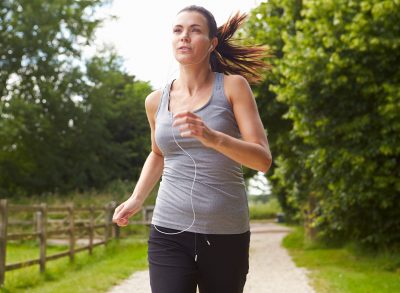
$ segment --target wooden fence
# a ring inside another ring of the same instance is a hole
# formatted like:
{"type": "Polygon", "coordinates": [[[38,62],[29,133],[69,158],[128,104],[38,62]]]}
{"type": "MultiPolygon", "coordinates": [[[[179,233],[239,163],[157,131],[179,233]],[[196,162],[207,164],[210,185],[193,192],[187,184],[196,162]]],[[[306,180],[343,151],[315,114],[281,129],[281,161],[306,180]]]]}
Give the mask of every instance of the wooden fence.
{"type": "MultiPolygon", "coordinates": [[[[117,204],[113,201],[102,206],[74,207],[73,203],[57,206],[48,206],[45,202],[38,205],[18,205],[8,204],[6,199],[0,199],[0,286],[4,285],[5,275],[6,271],[17,269],[32,265],[39,264],[40,272],[45,272],[46,261],[57,259],[65,256],[69,256],[70,261],[74,261],[74,254],[79,251],[88,250],[90,255],[94,246],[101,245],[106,245],[110,238],[120,239],[120,227],[112,222],[112,217],[117,204]],[[10,264],[6,264],[6,249],[8,241],[13,240],[30,239],[37,238],[39,242],[39,258],[10,264]],[[65,251],[50,256],[46,255],[46,248],[49,236],[59,235],[68,234],[68,239],[69,249],[65,251]],[[33,212],[36,219],[28,221],[9,221],[9,214],[19,212],[33,212]],[[7,233],[8,227],[14,225],[24,226],[29,225],[34,227],[35,232],[29,232],[7,233]],[[87,239],[90,244],[75,248],[75,239],[82,234],[89,234],[87,239]],[[49,213],[67,212],[67,219],[49,219],[49,213]],[[102,240],[95,242],[95,235],[97,228],[104,228],[104,232],[102,235],[102,240]],[[78,211],[90,213],[87,219],[74,219],[78,211]],[[48,224],[60,225],[62,226],[51,230],[47,229],[48,224]],[[100,215],[95,218],[95,213],[100,211],[100,215]],[[67,227],[63,226],[67,223],[67,227]]],[[[130,224],[150,224],[151,214],[154,206],[147,206],[142,208],[142,220],[138,221],[130,221],[130,224]]]]}

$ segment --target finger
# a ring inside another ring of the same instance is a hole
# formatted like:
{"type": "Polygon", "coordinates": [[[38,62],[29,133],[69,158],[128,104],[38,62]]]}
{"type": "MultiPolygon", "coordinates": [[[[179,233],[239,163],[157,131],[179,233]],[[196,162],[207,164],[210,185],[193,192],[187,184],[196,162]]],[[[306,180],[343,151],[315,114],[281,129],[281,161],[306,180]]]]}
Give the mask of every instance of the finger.
{"type": "Polygon", "coordinates": [[[116,220],[115,218],[116,222],[123,222],[127,221],[129,217],[128,216],[126,213],[122,212],[123,213],[119,213],[116,218],[116,220]]]}
{"type": "Polygon", "coordinates": [[[115,210],[114,214],[116,214],[124,207],[124,203],[123,203],[119,205],[115,210]]]}
{"type": "Polygon", "coordinates": [[[120,219],[122,214],[123,216],[124,211],[122,206],[119,210],[120,211],[116,211],[113,216],[113,222],[115,219],[115,221],[119,219],[119,217],[120,219]]]}
{"type": "Polygon", "coordinates": [[[120,211],[123,207],[122,206],[118,206],[114,211],[113,217],[115,217],[120,211]]]}
{"type": "Polygon", "coordinates": [[[177,113],[173,116],[173,120],[184,119],[184,118],[195,119],[202,119],[200,118],[202,117],[198,116],[192,112],[188,111],[183,111],[178,113],[177,113]]]}
{"type": "Polygon", "coordinates": [[[187,124],[200,125],[203,123],[201,119],[197,118],[190,117],[188,116],[184,116],[186,117],[179,118],[174,121],[172,125],[173,126],[179,126],[179,125],[187,123],[187,124]]]}
{"type": "Polygon", "coordinates": [[[181,132],[181,136],[184,137],[188,137],[195,136],[195,132],[191,131],[193,130],[189,130],[187,131],[181,132]]]}
{"type": "Polygon", "coordinates": [[[174,114],[173,118],[180,118],[185,116],[196,117],[198,116],[196,115],[192,112],[187,110],[183,110],[185,111],[181,111],[175,114],[174,114]]]}
{"type": "Polygon", "coordinates": [[[127,218],[127,211],[123,209],[124,210],[122,210],[117,214],[116,218],[119,219],[123,218],[127,218]]]}
{"type": "Polygon", "coordinates": [[[190,132],[187,134],[196,135],[201,132],[201,130],[199,125],[187,124],[185,124],[178,129],[182,132],[190,132]]]}
{"type": "Polygon", "coordinates": [[[132,216],[135,212],[135,210],[132,210],[125,209],[121,210],[119,214],[117,216],[118,219],[127,219],[132,216]]]}
{"type": "Polygon", "coordinates": [[[127,220],[123,219],[125,220],[120,220],[117,222],[118,226],[126,226],[128,224],[128,220],[127,220]]]}
{"type": "Polygon", "coordinates": [[[187,123],[185,123],[183,124],[179,127],[180,132],[181,131],[182,133],[182,131],[186,131],[190,129],[191,128],[189,124],[187,123]]]}

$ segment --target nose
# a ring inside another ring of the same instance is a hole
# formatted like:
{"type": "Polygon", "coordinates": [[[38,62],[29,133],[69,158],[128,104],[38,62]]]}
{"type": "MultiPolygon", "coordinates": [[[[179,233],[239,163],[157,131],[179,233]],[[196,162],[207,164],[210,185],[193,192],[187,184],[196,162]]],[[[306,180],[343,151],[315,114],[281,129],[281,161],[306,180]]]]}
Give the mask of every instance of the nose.
{"type": "Polygon", "coordinates": [[[188,39],[189,37],[187,32],[183,32],[185,33],[182,33],[181,40],[188,39]]]}

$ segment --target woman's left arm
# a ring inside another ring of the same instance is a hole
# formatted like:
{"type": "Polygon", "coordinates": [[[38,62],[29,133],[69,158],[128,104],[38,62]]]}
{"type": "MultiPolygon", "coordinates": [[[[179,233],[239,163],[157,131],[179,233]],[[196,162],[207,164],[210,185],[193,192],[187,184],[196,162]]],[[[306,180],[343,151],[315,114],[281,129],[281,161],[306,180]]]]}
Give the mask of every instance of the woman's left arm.
{"type": "Polygon", "coordinates": [[[186,124],[180,128],[182,136],[193,136],[200,140],[203,144],[216,150],[247,167],[266,173],[269,169],[272,163],[272,158],[267,137],[258,111],[256,102],[251,89],[246,79],[240,75],[227,75],[225,81],[225,92],[230,98],[234,114],[243,140],[209,128],[203,122],[200,117],[188,111],[175,114],[176,120],[173,125],[186,124]]]}

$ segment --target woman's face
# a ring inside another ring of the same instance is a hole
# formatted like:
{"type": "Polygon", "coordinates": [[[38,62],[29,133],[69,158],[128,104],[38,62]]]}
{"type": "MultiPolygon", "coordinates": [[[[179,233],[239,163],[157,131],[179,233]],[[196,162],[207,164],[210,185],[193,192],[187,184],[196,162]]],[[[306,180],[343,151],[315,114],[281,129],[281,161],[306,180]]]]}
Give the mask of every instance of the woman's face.
{"type": "Polygon", "coordinates": [[[212,43],[208,36],[209,30],[206,19],[203,15],[197,12],[185,11],[177,15],[172,27],[172,49],[176,60],[183,64],[195,64],[204,60],[211,52],[209,49],[212,43]]]}

